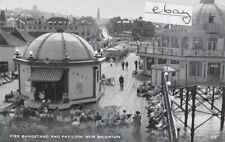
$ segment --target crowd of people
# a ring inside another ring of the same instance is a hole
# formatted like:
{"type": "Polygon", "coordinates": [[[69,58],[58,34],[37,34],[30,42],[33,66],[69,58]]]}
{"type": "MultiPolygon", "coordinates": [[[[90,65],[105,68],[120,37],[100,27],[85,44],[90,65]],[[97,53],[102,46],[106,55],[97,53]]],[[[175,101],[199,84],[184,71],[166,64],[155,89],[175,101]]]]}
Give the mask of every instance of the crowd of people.
{"type": "Polygon", "coordinates": [[[165,111],[164,104],[162,100],[163,100],[163,97],[161,93],[157,94],[156,96],[152,96],[149,102],[150,103],[149,106],[146,107],[147,111],[147,117],[149,118],[148,121],[148,126],[146,128],[148,129],[147,132],[151,132],[153,130],[158,130],[162,132],[164,132],[166,130],[167,126],[166,118],[167,112],[165,111]]]}
{"type": "Polygon", "coordinates": [[[106,112],[98,113],[100,112],[82,111],[77,111],[76,109],[76,113],[72,113],[73,115],[72,125],[75,127],[79,128],[81,131],[84,130],[96,131],[99,132],[104,131],[105,128],[116,128],[114,127],[121,128],[132,128],[133,130],[133,134],[140,134],[141,132],[141,130],[140,130],[142,122],[141,121],[142,117],[140,112],[138,111],[135,112],[135,114],[130,114],[125,110],[123,110],[120,114],[117,110],[116,112],[114,109],[112,111],[106,110],[104,111],[106,112]]]}

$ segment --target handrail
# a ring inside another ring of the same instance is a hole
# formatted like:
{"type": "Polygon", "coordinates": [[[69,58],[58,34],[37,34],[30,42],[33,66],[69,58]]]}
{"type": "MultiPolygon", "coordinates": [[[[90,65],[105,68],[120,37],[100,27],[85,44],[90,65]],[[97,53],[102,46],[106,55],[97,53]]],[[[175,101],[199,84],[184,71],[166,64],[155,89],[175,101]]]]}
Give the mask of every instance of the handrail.
{"type": "Polygon", "coordinates": [[[145,47],[141,46],[138,46],[138,50],[137,48],[138,53],[147,53],[159,55],[175,56],[190,57],[225,57],[225,50],[214,50],[196,49],[182,49],[178,48],[162,47],[157,47],[149,46],[145,47]]]}
{"type": "Polygon", "coordinates": [[[163,71],[162,76],[162,92],[164,97],[164,101],[165,107],[167,111],[167,120],[168,130],[170,141],[171,142],[177,142],[179,141],[178,136],[177,129],[175,123],[175,118],[173,112],[172,114],[171,101],[169,97],[169,91],[168,86],[166,82],[167,82],[166,77],[163,71]]]}
{"type": "Polygon", "coordinates": [[[201,85],[205,85],[205,84],[209,85],[224,86],[225,86],[225,81],[220,79],[214,79],[216,78],[212,79],[203,80],[195,79],[195,80],[191,78],[188,78],[186,79],[172,80],[171,85],[171,87],[179,87],[186,86],[201,85]]]}

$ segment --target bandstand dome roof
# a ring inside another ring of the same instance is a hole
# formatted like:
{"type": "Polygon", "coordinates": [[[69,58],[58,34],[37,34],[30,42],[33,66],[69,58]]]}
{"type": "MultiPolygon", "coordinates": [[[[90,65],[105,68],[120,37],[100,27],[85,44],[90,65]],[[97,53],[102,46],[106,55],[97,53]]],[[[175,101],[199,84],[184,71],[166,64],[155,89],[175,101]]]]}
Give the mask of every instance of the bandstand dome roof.
{"type": "Polygon", "coordinates": [[[76,61],[93,60],[95,54],[93,49],[91,45],[85,40],[77,35],[70,33],[59,32],[57,33],[47,33],[40,36],[33,40],[25,50],[23,55],[22,58],[27,59],[29,59],[31,53],[32,53],[32,57],[36,60],[53,60],[60,61],[65,60],[65,57],[70,57],[68,58],[72,61],[76,61]]]}
{"type": "Polygon", "coordinates": [[[214,17],[214,23],[218,23],[219,25],[224,26],[225,22],[225,7],[219,3],[216,2],[216,0],[200,0],[200,4],[194,6],[193,15],[193,25],[202,25],[206,23],[208,23],[210,15],[214,17]]]}

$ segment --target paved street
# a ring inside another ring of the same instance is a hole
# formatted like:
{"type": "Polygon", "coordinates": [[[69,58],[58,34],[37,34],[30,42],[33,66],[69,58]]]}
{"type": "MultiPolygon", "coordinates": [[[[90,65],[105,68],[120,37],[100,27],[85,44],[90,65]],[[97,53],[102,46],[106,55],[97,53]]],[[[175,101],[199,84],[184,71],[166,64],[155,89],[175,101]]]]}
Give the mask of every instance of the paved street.
{"type": "MultiPolygon", "coordinates": [[[[141,81],[137,80],[136,78],[132,77],[132,72],[134,71],[135,67],[134,61],[139,58],[134,54],[136,53],[130,53],[127,58],[123,60],[128,61],[129,65],[128,70],[124,69],[125,70],[122,70],[121,64],[117,62],[114,63],[112,67],[110,67],[110,64],[106,62],[102,64],[102,73],[107,77],[115,77],[115,82],[116,80],[115,86],[107,86],[105,91],[105,95],[101,98],[98,105],[103,108],[103,107],[108,106],[116,106],[120,107],[120,111],[121,113],[123,109],[127,110],[128,115],[130,113],[134,114],[136,111],[140,111],[142,116],[142,127],[141,131],[142,135],[142,141],[145,142],[146,140],[147,133],[145,133],[145,128],[147,125],[148,119],[147,121],[145,105],[146,106],[148,106],[147,102],[145,98],[138,97],[136,94],[136,90],[141,81]],[[119,83],[119,78],[120,74],[124,76],[124,90],[122,91],[120,90],[119,83]]],[[[132,130],[128,130],[127,134],[129,134],[126,140],[129,142],[135,141],[132,135],[131,134],[132,130]]],[[[137,140],[141,142],[141,139],[137,140]]]]}

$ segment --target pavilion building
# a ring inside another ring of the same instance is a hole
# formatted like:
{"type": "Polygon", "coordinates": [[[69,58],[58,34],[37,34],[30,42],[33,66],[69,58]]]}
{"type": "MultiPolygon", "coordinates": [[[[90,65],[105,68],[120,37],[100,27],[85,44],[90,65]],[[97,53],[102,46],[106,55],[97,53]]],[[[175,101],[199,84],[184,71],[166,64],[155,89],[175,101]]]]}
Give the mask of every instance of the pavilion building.
{"type": "Polygon", "coordinates": [[[172,25],[168,27],[170,28],[158,30],[156,39],[154,43],[150,45],[146,46],[139,45],[137,55],[140,56],[144,63],[143,71],[147,75],[152,75],[152,65],[156,65],[160,64],[171,65],[179,70],[172,74],[172,76],[177,83],[198,81],[199,82],[225,81],[225,47],[224,43],[225,39],[225,30],[224,26],[225,22],[225,8],[218,4],[213,0],[201,0],[199,5],[194,6],[193,15],[193,22],[192,26],[184,26],[172,25]]]}
{"type": "Polygon", "coordinates": [[[39,108],[44,99],[48,103],[51,110],[56,108],[63,109],[69,108],[71,105],[90,102],[96,102],[100,98],[101,90],[99,83],[100,83],[101,69],[101,59],[96,57],[94,50],[88,42],[82,38],[72,33],[67,33],[47,33],[38,37],[27,46],[24,53],[20,54],[18,50],[13,61],[18,65],[19,71],[19,90],[21,94],[27,97],[24,103],[25,107],[35,108],[39,108]]]}

